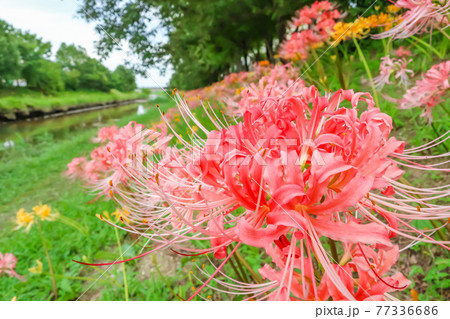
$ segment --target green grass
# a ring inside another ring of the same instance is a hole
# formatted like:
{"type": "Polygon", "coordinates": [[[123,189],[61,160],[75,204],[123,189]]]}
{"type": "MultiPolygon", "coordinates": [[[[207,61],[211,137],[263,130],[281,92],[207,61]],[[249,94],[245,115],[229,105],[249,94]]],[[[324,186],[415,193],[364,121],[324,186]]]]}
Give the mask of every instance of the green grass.
{"type": "Polygon", "coordinates": [[[26,109],[29,107],[40,109],[50,109],[58,107],[64,107],[84,105],[94,103],[100,103],[113,102],[141,98],[146,98],[149,96],[145,93],[137,92],[122,92],[115,90],[108,92],[78,91],[68,91],[57,93],[54,95],[49,96],[38,92],[25,89],[15,89],[13,90],[6,90],[0,91],[0,113],[2,110],[21,109],[26,109]]]}

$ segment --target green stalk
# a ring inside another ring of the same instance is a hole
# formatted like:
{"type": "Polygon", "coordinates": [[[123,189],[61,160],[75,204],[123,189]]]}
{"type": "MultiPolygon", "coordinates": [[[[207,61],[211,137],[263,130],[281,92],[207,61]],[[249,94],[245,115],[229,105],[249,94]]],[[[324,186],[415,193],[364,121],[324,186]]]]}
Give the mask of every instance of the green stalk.
{"type": "Polygon", "coordinates": [[[57,290],[55,277],[51,261],[49,253],[45,239],[44,234],[42,231],[41,226],[39,222],[37,222],[37,227],[39,231],[40,236],[46,256],[48,262],[50,274],[52,275],[52,282],[54,297],[56,301],[57,298],[57,290]]]}
{"type": "MultiPolygon", "coordinates": [[[[421,39],[414,36],[411,36],[410,38],[421,44],[426,47],[431,51],[433,51],[441,60],[443,57],[443,55],[433,47],[433,46],[426,42],[421,39]]],[[[411,42],[417,46],[416,44],[409,40],[411,42]]]]}
{"type": "Polygon", "coordinates": [[[169,283],[168,283],[166,279],[162,274],[160,271],[157,261],[154,255],[155,254],[151,254],[152,260],[156,270],[158,274],[161,278],[166,286],[167,286],[174,296],[174,297],[178,297],[178,298],[182,299],[173,289],[169,283]]]}
{"type": "MultiPolygon", "coordinates": [[[[314,63],[317,64],[317,69],[320,75],[322,80],[323,80],[323,84],[325,86],[326,90],[329,90],[329,86],[328,84],[326,75],[325,70],[315,49],[313,47],[311,50],[313,54],[315,60],[314,63]]],[[[321,82],[322,82],[322,81],[318,81],[321,82]]]]}
{"type": "MultiPolygon", "coordinates": [[[[438,138],[441,136],[437,130],[437,129],[434,124],[435,123],[431,122],[431,126],[436,135],[437,139],[438,138]]],[[[442,142],[442,146],[445,148],[446,152],[449,152],[449,150],[445,144],[445,141],[443,144],[442,142]]]]}
{"type": "Polygon", "coordinates": [[[384,53],[385,57],[387,55],[389,55],[389,46],[386,42],[386,39],[382,38],[381,40],[384,48],[384,53]]]}
{"type": "Polygon", "coordinates": [[[107,280],[104,280],[92,277],[74,276],[69,276],[58,274],[52,274],[44,272],[43,271],[42,275],[49,276],[62,279],[78,280],[95,281],[106,284],[112,284],[115,286],[120,287],[117,283],[113,283],[107,280]]]}
{"type": "MultiPolygon", "coordinates": [[[[125,295],[125,301],[127,301],[129,300],[128,287],[126,273],[125,263],[122,263],[122,269],[124,285],[125,295]]],[[[115,226],[114,228],[115,234],[119,250],[119,252],[122,261],[124,260],[121,243],[120,240],[117,228],[115,226]]]]}
{"type": "Polygon", "coordinates": [[[328,241],[330,246],[332,257],[337,264],[339,260],[338,252],[337,254],[336,242],[333,239],[329,238],[328,237],[328,241]]]}
{"type": "Polygon", "coordinates": [[[335,52],[336,58],[335,62],[338,72],[338,78],[342,89],[346,90],[346,84],[344,74],[342,68],[342,61],[340,57],[340,53],[338,47],[335,47],[335,52]]]}
{"type": "Polygon", "coordinates": [[[449,39],[450,41],[450,36],[440,28],[438,28],[439,31],[447,37],[447,39],[449,39]]]}
{"type": "Polygon", "coordinates": [[[377,93],[375,87],[373,80],[373,78],[369,67],[362,51],[355,37],[353,37],[353,41],[356,47],[361,61],[364,65],[365,69],[371,85],[374,98],[375,102],[377,107],[381,107],[380,106],[377,93]]]}
{"type": "Polygon", "coordinates": [[[250,274],[255,282],[259,284],[260,284],[263,282],[261,278],[250,266],[246,261],[239,253],[237,250],[235,253],[237,257],[245,268],[250,272],[250,274]]]}
{"type": "Polygon", "coordinates": [[[230,258],[229,261],[231,266],[237,277],[237,279],[241,281],[242,282],[247,282],[247,283],[249,282],[243,280],[245,279],[243,277],[236,267],[236,265],[234,263],[233,258],[230,258]]]}
{"type": "MultiPolygon", "coordinates": [[[[236,255],[233,255],[232,258],[234,258],[237,264],[239,269],[242,274],[244,281],[248,283],[250,282],[248,277],[243,268],[242,264],[236,255]]],[[[231,258],[230,259],[231,261],[231,258]]]]}
{"type": "Polygon", "coordinates": [[[447,109],[444,104],[441,104],[442,108],[447,114],[448,115],[450,116],[450,111],[448,110],[447,109]]]}

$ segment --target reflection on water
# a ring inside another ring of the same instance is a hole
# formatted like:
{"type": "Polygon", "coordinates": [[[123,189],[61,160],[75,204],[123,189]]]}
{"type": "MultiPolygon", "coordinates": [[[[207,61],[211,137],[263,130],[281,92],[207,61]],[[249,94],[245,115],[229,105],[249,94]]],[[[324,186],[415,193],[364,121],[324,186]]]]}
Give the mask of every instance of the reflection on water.
{"type": "Polygon", "coordinates": [[[8,140],[4,142],[3,145],[5,148],[9,148],[14,147],[15,144],[13,140],[8,140]]]}
{"type": "Polygon", "coordinates": [[[138,105],[137,114],[138,115],[142,115],[146,113],[146,111],[143,105],[141,104],[142,105],[138,105]]]}
{"type": "Polygon", "coordinates": [[[97,127],[114,123],[114,121],[123,117],[134,113],[138,115],[146,113],[146,108],[151,106],[145,104],[131,104],[116,107],[73,114],[45,119],[29,121],[24,121],[13,123],[4,123],[0,124],[0,142],[5,148],[14,147],[14,140],[21,138],[27,141],[32,141],[33,137],[46,133],[51,133],[57,139],[62,139],[68,135],[87,127],[97,127]]]}

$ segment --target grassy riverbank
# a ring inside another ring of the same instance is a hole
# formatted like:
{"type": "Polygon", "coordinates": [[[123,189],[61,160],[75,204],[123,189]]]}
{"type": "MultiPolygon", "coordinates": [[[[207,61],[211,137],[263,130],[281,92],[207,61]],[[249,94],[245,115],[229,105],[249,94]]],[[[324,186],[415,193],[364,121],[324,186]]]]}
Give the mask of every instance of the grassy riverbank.
{"type": "Polygon", "coordinates": [[[0,112],[4,111],[15,110],[13,109],[25,110],[29,108],[42,109],[48,109],[73,106],[101,103],[117,102],[121,101],[148,97],[148,92],[121,92],[113,89],[109,92],[81,91],[66,91],[49,95],[23,88],[13,88],[15,89],[3,90],[0,91],[0,112]]]}

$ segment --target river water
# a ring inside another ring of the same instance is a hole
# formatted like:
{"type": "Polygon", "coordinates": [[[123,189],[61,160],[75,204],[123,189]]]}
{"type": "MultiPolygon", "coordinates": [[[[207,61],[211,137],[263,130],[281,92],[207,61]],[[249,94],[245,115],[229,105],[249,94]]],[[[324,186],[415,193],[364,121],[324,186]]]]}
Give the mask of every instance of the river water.
{"type": "Polygon", "coordinates": [[[132,104],[90,111],[66,115],[44,119],[16,122],[0,124],[0,144],[7,148],[14,146],[14,141],[20,138],[30,142],[35,137],[41,134],[47,133],[51,133],[55,139],[63,139],[69,134],[73,134],[89,127],[98,127],[107,124],[114,124],[114,120],[119,119],[127,115],[135,114],[140,115],[145,113],[147,108],[151,108],[149,103],[140,103],[138,104],[132,104]]]}

